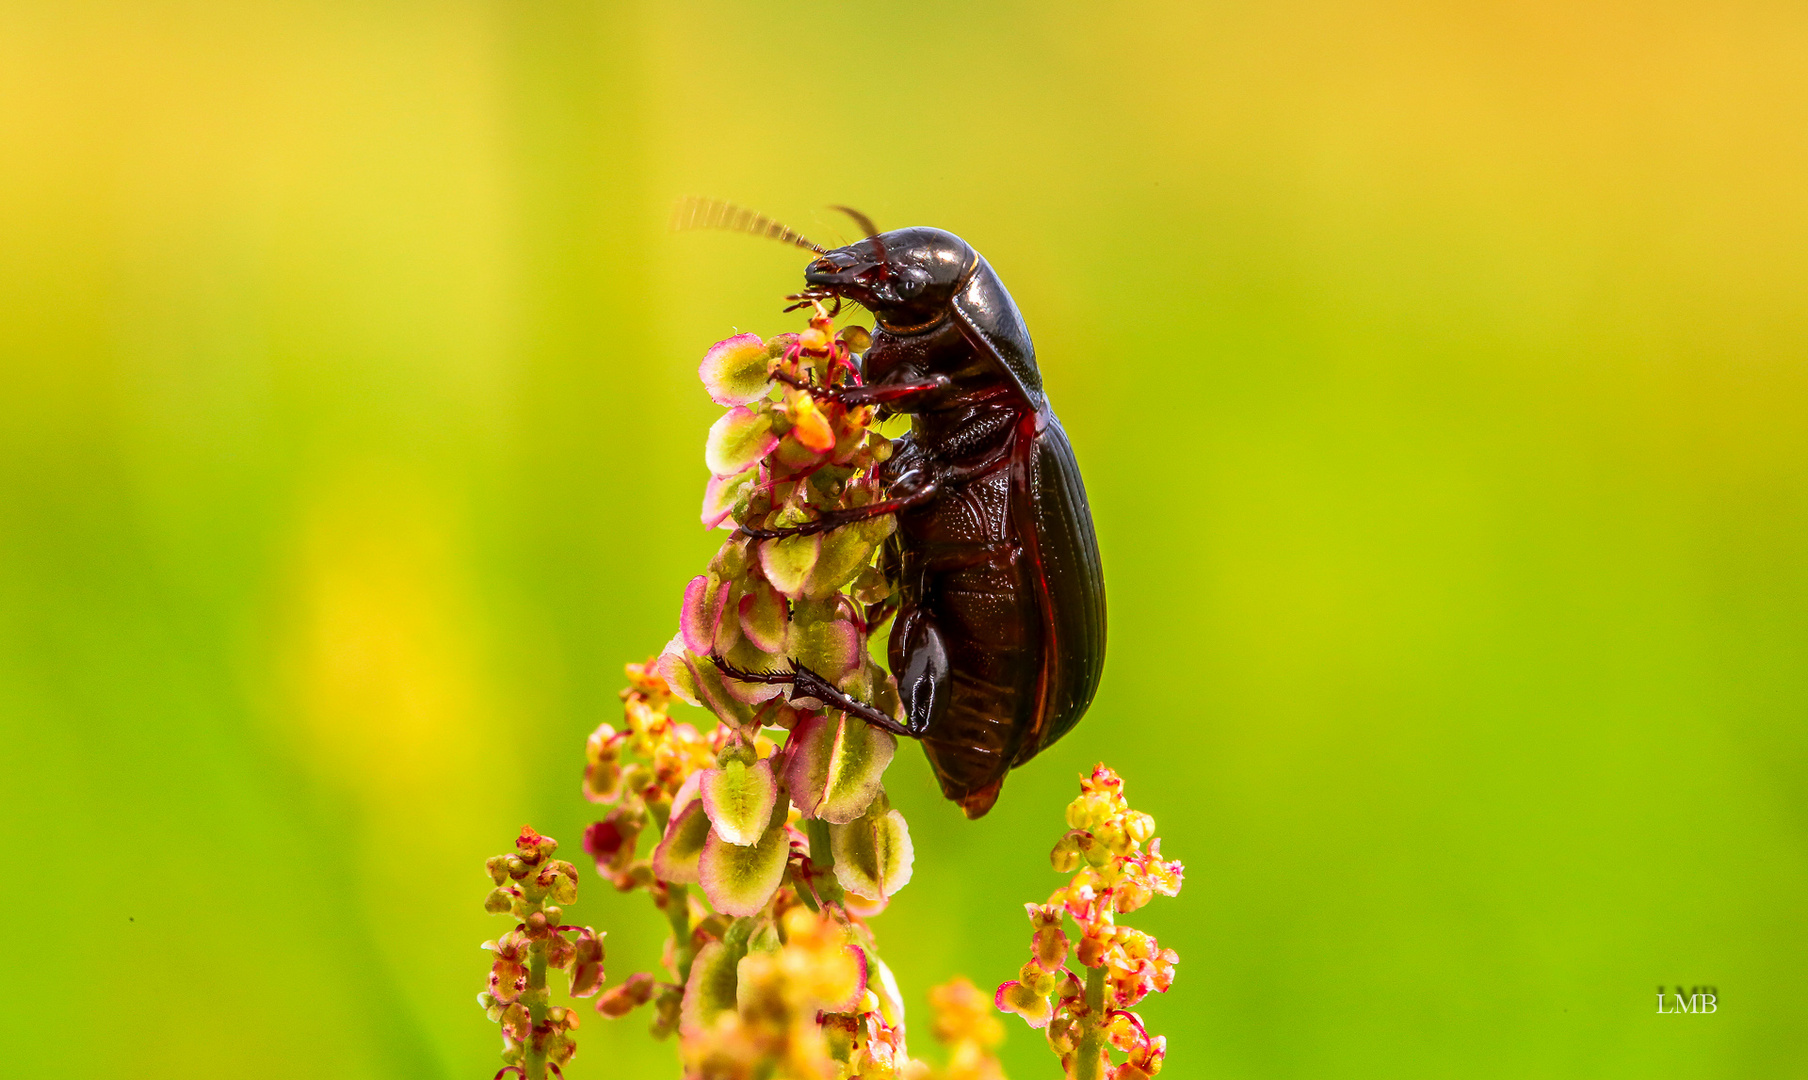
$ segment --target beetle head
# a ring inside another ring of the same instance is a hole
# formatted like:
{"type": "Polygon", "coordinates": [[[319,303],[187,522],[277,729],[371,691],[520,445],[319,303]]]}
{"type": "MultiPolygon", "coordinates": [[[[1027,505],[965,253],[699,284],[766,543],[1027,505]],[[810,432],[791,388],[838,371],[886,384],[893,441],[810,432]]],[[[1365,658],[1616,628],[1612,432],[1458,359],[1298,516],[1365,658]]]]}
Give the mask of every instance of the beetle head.
{"type": "Polygon", "coordinates": [[[937,228],[914,227],[879,234],[827,252],[806,267],[805,275],[808,285],[838,294],[868,309],[883,328],[901,332],[915,331],[940,322],[951,312],[953,300],[980,261],[976,252],[956,235],[937,228]]]}

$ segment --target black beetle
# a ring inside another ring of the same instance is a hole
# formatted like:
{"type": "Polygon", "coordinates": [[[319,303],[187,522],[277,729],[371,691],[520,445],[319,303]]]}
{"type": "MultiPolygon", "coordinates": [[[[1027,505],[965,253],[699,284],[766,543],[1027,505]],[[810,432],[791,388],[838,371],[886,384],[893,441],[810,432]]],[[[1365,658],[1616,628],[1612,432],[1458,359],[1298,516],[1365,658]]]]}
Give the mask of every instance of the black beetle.
{"type": "MultiPolygon", "coordinates": [[[[813,699],[922,742],[945,795],[975,819],[993,806],[1006,774],[1072,729],[1091,703],[1102,674],[1106,629],[1103,575],[1089,507],[1074,451],[1047,400],[1025,322],[997,274],[971,246],[946,230],[912,227],[878,235],[863,217],[851,211],[872,236],[841,248],[820,252],[804,271],[808,287],[793,300],[851,300],[873,313],[877,326],[861,364],[863,385],[815,391],[850,405],[877,405],[912,417],[912,430],[898,440],[881,476],[886,496],[868,507],[834,512],[799,527],[743,530],[759,539],[825,531],[864,517],[896,512],[899,523],[882,556],[899,590],[888,659],[903,703],[904,721],[848,696],[802,665],[789,672],[748,672],[714,660],[729,677],[791,685],[791,699],[813,699]]],[[[794,235],[761,219],[757,231],[795,242],[794,235]]]]}

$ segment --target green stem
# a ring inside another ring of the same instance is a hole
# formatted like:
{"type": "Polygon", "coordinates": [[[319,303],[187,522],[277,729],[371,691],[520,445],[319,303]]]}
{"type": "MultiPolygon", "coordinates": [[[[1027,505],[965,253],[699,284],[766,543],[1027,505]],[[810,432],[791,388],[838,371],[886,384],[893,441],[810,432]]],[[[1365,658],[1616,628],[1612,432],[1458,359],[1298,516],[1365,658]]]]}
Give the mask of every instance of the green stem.
{"type": "Polygon", "coordinates": [[[819,819],[807,819],[805,823],[805,832],[810,844],[809,858],[813,868],[818,874],[813,883],[822,900],[827,903],[840,903],[845,897],[832,872],[835,864],[829,822],[819,819]]]}
{"type": "Polygon", "coordinates": [[[545,1044],[540,1035],[548,1009],[548,992],[546,986],[547,953],[545,940],[531,943],[529,951],[528,983],[523,998],[528,1004],[532,1027],[523,1061],[525,1080],[547,1080],[545,1044]]]}
{"type": "Polygon", "coordinates": [[[1075,1059],[1073,1080],[1099,1080],[1103,1070],[1106,1019],[1104,1007],[1105,966],[1088,968],[1085,996],[1088,1013],[1082,1021],[1082,1033],[1075,1059]]]}
{"type": "Polygon", "coordinates": [[[828,822],[812,818],[804,822],[806,834],[810,845],[809,856],[812,863],[817,869],[825,870],[832,869],[834,860],[828,822]]]}
{"type": "Polygon", "coordinates": [[[669,885],[666,914],[674,936],[674,958],[677,965],[676,975],[680,983],[687,983],[694,957],[691,944],[692,933],[688,905],[688,887],[684,885],[669,885]]]}

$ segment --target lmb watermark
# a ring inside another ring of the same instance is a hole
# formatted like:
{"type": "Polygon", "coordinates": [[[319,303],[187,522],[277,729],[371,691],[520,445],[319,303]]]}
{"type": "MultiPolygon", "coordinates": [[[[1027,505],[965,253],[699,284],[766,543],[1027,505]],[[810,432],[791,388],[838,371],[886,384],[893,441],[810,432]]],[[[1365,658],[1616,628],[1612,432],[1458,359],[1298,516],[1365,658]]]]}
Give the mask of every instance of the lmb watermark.
{"type": "Polygon", "coordinates": [[[1686,1014],[1703,1015],[1718,1012],[1718,988],[1710,985],[1698,985],[1686,987],[1679,985],[1667,990],[1665,986],[1659,985],[1656,992],[1657,1002],[1656,1012],[1660,1015],[1677,1015],[1686,1014]]]}

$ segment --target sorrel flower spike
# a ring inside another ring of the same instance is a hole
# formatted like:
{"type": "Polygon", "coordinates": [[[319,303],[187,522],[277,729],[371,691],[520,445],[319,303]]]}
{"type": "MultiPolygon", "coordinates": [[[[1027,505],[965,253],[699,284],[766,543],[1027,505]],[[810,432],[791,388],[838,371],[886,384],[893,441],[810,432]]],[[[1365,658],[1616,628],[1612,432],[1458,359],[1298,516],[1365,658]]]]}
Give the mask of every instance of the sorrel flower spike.
{"type": "MultiPolygon", "coordinates": [[[[904,1047],[902,1000],[865,922],[911,879],[912,847],[905,820],[886,798],[881,778],[895,751],[894,736],[819,699],[724,675],[725,670],[808,669],[826,697],[849,694],[896,705],[895,689],[867,648],[890,585],[872,562],[891,522],[878,520],[823,536],[765,542],[743,530],[732,535],[682,595],[678,633],[655,661],[628,665],[622,725],[601,724],[588,739],[582,794],[606,810],[584,837],[599,872],[624,891],[645,889],[670,923],[663,973],[639,972],[598,996],[597,1012],[616,1018],[651,1003],[655,1035],[677,1035],[691,1076],[926,1077],[904,1047]],[[707,709],[716,723],[703,729],[673,718],[678,703],[707,709]]],[[[706,524],[795,521],[856,507],[874,497],[871,475],[891,444],[870,430],[874,410],[816,399],[812,387],[858,384],[853,355],[868,339],[858,327],[838,330],[819,307],[807,330],[763,341],[748,333],[716,344],[699,373],[726,416],[713,428],[705,457],[714,473],[703,516],[706,524]]]]}
{"type": "Polygon", "coordinates": [[[1043,1030],[1072,1080],[1145,1080],[1160,1070],[1167,1051],[1165,1037],[1150,1035],[1133,1008],[1152,992],[1164,992],[1171,986],[1179,956],[1142,931],[1117,923],[1117,916],[1137,911],[1156,895],[1177,896],[1183,881],[1183,866],[1177,861],[1163,862],[1153,818],[1128,807],[1120,776],[1101,764],[1081,780],[1081,793],[1067,808],[1068,831],[1050,852],[1053,868],[1072,877],[1043,904],[1026,904],[1032,927],[1032,956],[1017,979],[999,986],[994,1004],[1043,1030]],[[1085,972],[1084,979],[1066,966],[1071,955],[1085,972]],[[1078,932],[1075,944],[1063,925],[1070,920],[1078,932]],[[1126,1055],[1121,1063],[1111,1063],[1112,1048],[1126,1055]]]}
{"type": "Polygon", "coordinates": [[[566,972],[572,998],[596,996],[605,980],[603,939],[589,927],[562,925],[562,907],[577,900],[578,874],[570,863],[552,858],[558,843],[525,825],[516,841],[514,853],[493,857],[485,863],[494,887],[485,900],[485,910],[517,919],[513,929],[482,946],[494,955],[487,987],[477,998],[489,1018],[500,1025],[504,1040],[503,1065],[497,1077],[513,1073],[527,1080],[544,1080],[549,1074],[556,1076],[577,1051],[571,1033],[579,1024],[575,1010],[551,1004],[545,973],[550,968],[566,972]]]}
{"type": "Polygon", "coordinates": [[[679,631],[656,662],[655,671],[670,695],[716,714],[715,759],[700,770],[696,787],[671,790],[650,870],[667,884],[699,884],[715,911],[740,918],[760,912],[811,843],[810,822],[823,823],[827,842],[810,865],[834,868],[837,888],[882,902],[909,880],[911,848],[904,821],[883,800],[881,777],[896,749],[893,735],[846,711],[849,700],[876,701],[896,712],[896,686],[867,650],[868,637],[888,616],[889,584],[873,563],[879,545],[894,527],[891,517],[877,516],[825,532],[761,539],[765,532],[856,510],[876,499],[875,470],[890,454],[891,443],[871,430],[874,410],[823,395],[824,388],[859,385],[854,353],[870,340],[861,328],[837,329],[819,306],[805,331],[766,340],[739,333],[710,348],[698,372],[713,400],[729,409],[711,430],[704,459],[713,473],[701,514],[705,524],[735,526],[706,571],[688,584],[680,606],[679,631]],[[790,732],[783,748],[762,741],[770,728],[790,732]]]}

